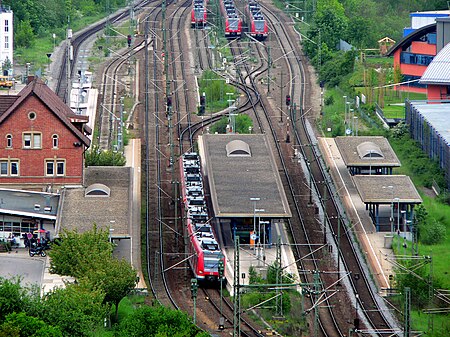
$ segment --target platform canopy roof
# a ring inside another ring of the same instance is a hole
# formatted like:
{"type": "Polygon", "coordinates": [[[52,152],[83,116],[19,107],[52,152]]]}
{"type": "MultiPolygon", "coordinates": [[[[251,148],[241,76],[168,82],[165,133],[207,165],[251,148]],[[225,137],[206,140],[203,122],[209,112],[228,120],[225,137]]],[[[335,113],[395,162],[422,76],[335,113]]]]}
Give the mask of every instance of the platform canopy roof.
{"type": "Polygon", "coordinates": [[[356,187],[361,198],[364,203],[390,204],[394,202],[414,204],[419,204],[423,202],[409,176],[403,175],[355,175],[353,177],[356,187]]]}
{"type": "Polygon", "coordinates": [[[353,137],[351,136],[347,137],[341,136],[343,137],[336,137],[335,140],[338,148],[342,156],[342,158],[347,167],[400,167],[401,165],[399,160],[386,138],[377,136],[369,137],[371,136],[366,137],[360,136],[353,137]]]}
{"type": "Polygon", "coordinates": [[[266,136],[261,134],[246,135],[230,134],[222,135],[204,135],[199,137],[199,150],[202,162],[202,168],[209,186],[213,208],[216,217],[253,217],[255,209],[260,210],[257,214],[262,217],[271,218],[286,218],[292,216],[274,158],[266,136]],[[259,198],[259,200],[252,201],[251,198],[259,198]]]}

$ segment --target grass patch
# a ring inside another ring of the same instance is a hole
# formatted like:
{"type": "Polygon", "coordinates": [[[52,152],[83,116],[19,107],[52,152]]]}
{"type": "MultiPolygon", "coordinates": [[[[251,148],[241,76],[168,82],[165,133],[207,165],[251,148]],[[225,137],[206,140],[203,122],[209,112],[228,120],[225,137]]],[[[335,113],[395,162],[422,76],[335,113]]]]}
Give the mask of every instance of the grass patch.
{"type": "Polygon", "coordinates": [[[405,117],[405,107],[400,105],[388,105],[383,108],[383,113],[386,118],[400,118],[404,119],[405,117]]]}

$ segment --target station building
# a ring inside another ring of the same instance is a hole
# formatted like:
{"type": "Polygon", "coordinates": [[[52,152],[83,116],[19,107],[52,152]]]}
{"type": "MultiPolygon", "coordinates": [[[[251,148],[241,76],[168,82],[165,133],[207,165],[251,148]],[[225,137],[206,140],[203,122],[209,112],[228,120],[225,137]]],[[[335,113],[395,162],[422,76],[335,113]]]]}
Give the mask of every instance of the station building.
{"type": "Polygon", "coordinates": [[[274,223],[281,223],[292,216],[278,170],[266,136],[262,134],[201,135],[198,141],[204,179],[206,186],[210,193],[210,199],[215,219],[224,233],[226,245],[231,243],[235,236],[239,236],[241,243],[252,245],[259,236],[263,244],[270,244],[274,241],[272,229],[274,223]]]}

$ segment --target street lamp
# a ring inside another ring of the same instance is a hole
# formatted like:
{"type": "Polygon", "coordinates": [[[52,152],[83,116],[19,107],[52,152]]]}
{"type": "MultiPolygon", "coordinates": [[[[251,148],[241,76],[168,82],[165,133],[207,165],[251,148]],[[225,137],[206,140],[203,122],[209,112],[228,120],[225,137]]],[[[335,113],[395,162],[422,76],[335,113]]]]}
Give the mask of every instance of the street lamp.
{"type": "Polygon", "coordinates": [[[112,243],[112,233],[114,230],[115,229],[111,227],[115,224],[115,220],[111,220],[110,222],[109,229],[109,242],[112,243]]]}
{"type": "Polygon", "coordinates": [[[345,102],[344,103],[344,126],[346,126],[347,114],[347,97],[345,94],[343,97],[345,102]]]}
{"type": "Polygon", "coordinates": [[[254,234],[256,231],[256,205],[257,201],[260,201],[260,198],[258,197],[252,197],[251,196],[250,201],[253,201],[253,232],[254,234]]]}
{"type": "Polygon", "coordinates": [[[354,133],[354,124],[353,120],[354,114],[354,109],[350,108],[349,110],[349,114],[350,124],[352,129],[351,130],[351,134],[353,137],[354,133]]]}
{"type": "MultiPolygon", "coordinates": [[[[260,216],[258,213],[258,237],[257,254],[258,266],[260,265],[261,259],[261,225],[260,216]]],[[[255,212],[261,213],[265,212],[265,209],[255,209],[255,212]]]]}

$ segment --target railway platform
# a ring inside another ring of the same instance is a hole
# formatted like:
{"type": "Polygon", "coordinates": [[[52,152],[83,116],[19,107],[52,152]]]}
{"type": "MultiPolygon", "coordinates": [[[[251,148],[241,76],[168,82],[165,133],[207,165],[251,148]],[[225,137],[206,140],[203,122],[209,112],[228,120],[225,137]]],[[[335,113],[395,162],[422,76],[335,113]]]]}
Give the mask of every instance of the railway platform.
{"type": "MultiPolygon", "coordinates": [[[[252,266],[258,274],[265,277],[269,266],[273,265],[277,258],[277,249],[276,244],[257,246],[259,245],[239,244],[239,286],[244,287],[249,284],[249,271],[252,266]]],[[[289,245],[289,241],[287,233],[282,222],[274,222],[272,226],[273,227],[272,236],[272,242],[276,242],[280,238],[280,247],[281,267],[284,273],[290,274],[293,278],[293,283],[298,283],[300,279],[297,269],[293,253],[289,245]]],[[[227,280],[227,289],[232,295],[234,287],[235,255],[235,244],[231,234],[231,230],[229,222],[221,222],[222,230],[218,232],[219,243],[223,248],[223,252],[226,261],[225,276],[227,280]]],[[[297,286],[297,291],[301,290],[300,286],[297,286]]]]}
{"type": "Polygon", "coordinates": [[[359,241],[363,252],[378,286],[381,290],[380,294],[383,295],[383,290],[390,288],[389,281],[389,275],[393,274],[392,265],[387,261],[386,257],[394,255],[392,249],[387,248],[385,243],[386,237],[386,232],[377,232],[371,218],[362,201],[354,184],[351,176],[342,158],[334,139],[332,138],[318,138],[318,144],[324,159],[327,165],[330,169],[330,173],[333,179],[336,189],[350,219],[354,225],[354,231],[357,235],[359,241]]]}

